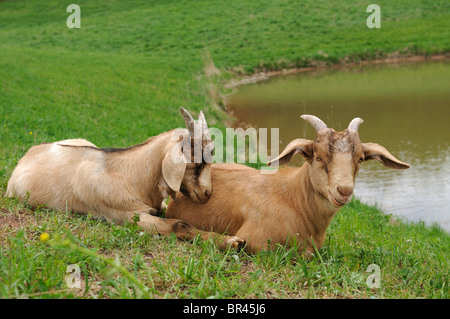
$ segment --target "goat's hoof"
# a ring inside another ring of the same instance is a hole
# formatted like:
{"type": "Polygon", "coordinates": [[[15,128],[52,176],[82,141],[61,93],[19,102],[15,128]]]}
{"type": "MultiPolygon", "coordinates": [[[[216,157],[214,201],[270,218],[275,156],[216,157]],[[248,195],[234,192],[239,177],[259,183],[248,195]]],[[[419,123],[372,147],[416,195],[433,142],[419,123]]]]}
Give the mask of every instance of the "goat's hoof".
{"type": "Polygon", "coordinates": [[[231,247],[236,250],[241,250],[245,247],[246,243],[246,241],[236,236],[229,236],[226,240],[226,245],[227,247],[231,247]]]}

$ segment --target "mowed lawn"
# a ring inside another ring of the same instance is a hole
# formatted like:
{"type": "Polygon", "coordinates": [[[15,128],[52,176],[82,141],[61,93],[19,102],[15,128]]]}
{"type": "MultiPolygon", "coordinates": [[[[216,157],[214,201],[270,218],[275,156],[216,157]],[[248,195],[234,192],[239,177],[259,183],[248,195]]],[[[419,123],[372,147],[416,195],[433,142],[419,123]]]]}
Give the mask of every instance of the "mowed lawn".
{"type": "Polygon", "coordinates": [[[39,208],[35,210],[3,196],[7,182],[18,160],[32,145],[62,139],[83,137],[101,147],[122,147],[140,143],[149,137],[183,125],[178,106],[183,106],[196,114],[203,109],[210,127],[225,128],[231,119],[224,110],[220,95],[233,93],[222,86],[230,79],[266,70],[364,60],[395,55],[427,55],[448,53],[450,48],[450,3],[446,1],[377,1],[381,8],[381,29],[368,29],[366,7],[373,1],[104,1],[77,1],[81,9],[81,29],[69,29],[66,24],[68,1],[0,1],[0,225],[0,297],[5,298],[29,297],[34,298],[134,298],[138,297],[191,298],[348,298],[448,298],[449,235],[437,228],[406,224],[356,201],[340,211],[330,227],[325,245],[312,260],[304,261],[293,248],[251,255],[241,252],[221,252],[210,242],[181,243],[174,238],[155,238],[148,236],[132,224],[125,226],[110,225],[84,216],[39,208]],[[82,284],[80,289],[67,287],[67,269],[68,265],[79,265],[82,284]],[[381,268],[381,288],[369,288],[366,281],[370,273],[365,271],[373,263],[381,268]],[[40,241],[43,232],[50,234],[50,240],[40,241]]]}

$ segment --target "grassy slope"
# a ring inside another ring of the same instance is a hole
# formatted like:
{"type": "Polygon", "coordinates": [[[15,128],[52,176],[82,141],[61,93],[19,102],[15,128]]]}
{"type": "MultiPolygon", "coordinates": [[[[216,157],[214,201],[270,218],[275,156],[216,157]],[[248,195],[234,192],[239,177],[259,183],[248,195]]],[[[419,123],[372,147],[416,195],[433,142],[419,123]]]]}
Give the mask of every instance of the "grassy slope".
{"type": "MultiPolygon", "coordinates": [[[[396,52],[426,54],[448,52],[450,45],[450,4],[446,1],[379,1],[382,11],[382,29],[370,30],[365,25],[367,1],[254,1],[250,2],[234,1],[78,1],[82,12],[82,28],[71,30],[66,27],[66,1],[2,1],[0,7],[0,190],[4,189],[14,166],[27,149],[35,143],[73,137],[85,137],[100,146],[125,146],[140,142],[148,137],[182,124],[178,111],[179,104],[195,111],[205,110],[209,125],[223,128],[224,113],[212,107],[204,71],[204,52],[209,52],[215,64],[223,73],[213,81],[219,82],[238,72],[252,72],[262,69],[304,65],[316,59],[333,63],[345,58],[364,59],[396,52]]],[[[375,209],[354,203],[341,211],[331,225],[327,244],[322,248],[320,257],[308,262],[292,260],[295,253],[283,251],[252,256],[219,252],[209,243],[187,244],[164,238],[154,239],[139,235],[133,227],[115,227],[81,217],[40,210],[32,212],[13,201],[2,198],[0,203],[13,214],[0,213],[4,226],[0,231],[0,297],[37,293],[41,297],[49,296],[41,291],[65,289],[64,277],[67,263],[81,264],[89,290],[85,292],[56,292],[50,296],[132,297],[124,271],[110,275],[111,265],[72,247],[60,247],[62,242],[55,239],[50,249],[38,240],[38,235],[46,229],[51,235],[76,236],[71,240],[111,258],[117,253],[130,272],[134,272],[150,289],[137,296],[200,297],[335,297],[359,296],[398,297],[448,297],[448,234],[418,225],[393,224],[375,209]],[[382,289],[369,290],[365,284],[365,270],[370,263],[377,263],[382,269],[382,289]]]]}

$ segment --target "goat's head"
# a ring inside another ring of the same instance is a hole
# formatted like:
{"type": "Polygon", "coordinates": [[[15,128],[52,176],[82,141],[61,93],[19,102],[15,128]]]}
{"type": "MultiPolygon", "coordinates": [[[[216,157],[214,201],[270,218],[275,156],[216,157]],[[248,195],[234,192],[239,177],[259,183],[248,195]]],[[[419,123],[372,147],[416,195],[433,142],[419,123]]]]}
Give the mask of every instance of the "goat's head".
{"type": "Polygon", "coordinates": [[[290,163],[294,155],[298,153],[302,155],[308,163],[312,186],[319,195],[328,201],[333,207],[338,208],[348,203],[351,199],[353,192],[355,183],[355,179],[359,170],[359,166],[361,162],[375,159],[382,163],[386,167],[398,169],[407,169],[409,165],[398,160],[382,146],[374,143],[361,143],[358,133],[358,129],[363,120],[359,118],[353,119],[345,131],[337,132],[333,129],[328,127],[323,121],[316,117],[311,115],[301,115],[302,118],[312,124],[317,132],[317,136],[315,141],[303,139],[296,139],[290,142],[279,156],[267,164],[277,164],[281,165],[290,163]]]}
{"type": "Polygon", "coordinates": [[[162,170],[164,179],[173,192],[181,191],[186,196],[198,202],[206,203],[211,195],[212,191],[211,180],[211,171],[212,153],[214,145],[211,138],[203,112],[200,112],[197,124],[187,110],[181,107],[180,109],[185,121],[187,129],[180,135],[181,147],[177,151],[167,154],[163,162],[162,170]],[[179,157],[174,161],[173,156],[179,157]]]}

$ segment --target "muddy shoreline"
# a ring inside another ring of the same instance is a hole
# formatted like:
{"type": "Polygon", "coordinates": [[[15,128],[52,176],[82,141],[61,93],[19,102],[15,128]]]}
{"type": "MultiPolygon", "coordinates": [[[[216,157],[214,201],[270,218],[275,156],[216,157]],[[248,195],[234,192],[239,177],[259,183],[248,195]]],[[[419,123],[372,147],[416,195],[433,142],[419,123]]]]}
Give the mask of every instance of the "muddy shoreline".
{"type": "Polygon", "coordinates": [[[229,89],[234,89],[244,85],[257,83],[268,80],[272,78],[287,75],[298,74],[322,70],[326,71],[326,70],[346,68],[358,66],[379,65],[387,64],[410,63],[417,63],[429,61],[450,61],[450,53],[445,53],[441,54],[427,56],[425,55],[403,56],[394,56],[381,59],[368,60],[357,62],[346,62],[334,64],[333,65],[319,64],[315,66],[297,68],[293,68],[274,71],[259,72],[245,77],[234,79],[223,85],[224,88],[229,89]]]}

